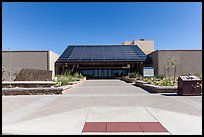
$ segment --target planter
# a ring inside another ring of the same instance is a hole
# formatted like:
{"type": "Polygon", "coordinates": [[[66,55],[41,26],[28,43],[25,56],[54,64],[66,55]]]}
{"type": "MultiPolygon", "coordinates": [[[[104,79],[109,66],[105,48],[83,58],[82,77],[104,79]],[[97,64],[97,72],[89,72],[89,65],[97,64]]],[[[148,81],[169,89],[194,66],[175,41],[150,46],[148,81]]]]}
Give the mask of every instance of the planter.
{"type": "Polygon", "coordinates": [[[176,86],[159,86],[148,84],[147,82],[141,81],[137,81],[136,80],[135,85],[144,89],[151,93],[177,93],[178,87],[176,86]]]}
{"type": "Polygon", "coordinates": [[[17,87],[26,88],[30,88],[37,87],[35,88],[46,87],[51,87],[55,85],[56,83],[57,82],[49,81],[10,81],[12,82],[8,81],[2,81],[2,87],[5,88],[9,87],[10,83],[12,87],[17,87]]]}
{"type": "Polygon", "coordinates": [[[38,95],[53,94],[62,94],[63,88],[3,88],[2,91],[2,95],[38,95]]]}
{"type": "Polygon", "coordinates": [[[135,82],[135,78],[130,78],[123,76],[122,75],[121,79],[126,82],[129,83],[134,83],[135,82]]]}

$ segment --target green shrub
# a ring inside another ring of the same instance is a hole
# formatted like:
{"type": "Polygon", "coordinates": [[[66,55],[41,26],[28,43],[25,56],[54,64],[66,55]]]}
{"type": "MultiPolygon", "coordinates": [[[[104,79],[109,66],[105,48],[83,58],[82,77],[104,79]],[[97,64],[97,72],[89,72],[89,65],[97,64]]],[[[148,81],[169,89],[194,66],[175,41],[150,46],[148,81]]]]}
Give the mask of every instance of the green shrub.
{"type": "Polygon", "coordinates": [[[58,75],[57,78],[57,86],[61,86],[66,85],[70,82],[72,81],[71,78],[71,76],[63,75],[58,75]]]}
{"type": "Polygon", "coordinates": [[[79,79],[83,78],[83,75],[80,73],[76,72],[75,74],[74,72],[74,77],[79,78],[79,79]]]}
{"type": "Polygon", "coordinates": [[[198,78],[202,79],[202,75],[198,73],[196,73],[192,74],[198,77],[198,78]]]}
{"type": "Polygon", "coordinates": [[[71,70],[66,70],[68,71],[65,71],[63,75],[67,76],[71,76],[69,75],[73,76],[73,72],[72,74],[71,70]]]}
{"type": "Polygon", "coordinates": [[[158,81],[153,81],[153,85],[159,85],[160,82],[158,81]]]}
{"type": "Polygon", "coordinates": [[[151,77],[144,77],[143,79],[144,81],[149,83],[150,85],[153,81],[153,78],[151,77]]]}
{"type": "Polygon", "coordinates": [[[168,79],[162,78],[164,79],[157,78],[153,77],[155,78],[151,77],[144,77],[143,80],[144,81],[148,83],[149,84],[151,84],[161,86],[174,86],[177,84],[172,81],[174,80],[168,79]]]}
{"type": "Polygon", "coordinates": [[[138,72],[133,72],[128,74],[129,78],[137,78],[141,76],[138,72]]]}
{"type": "Polygon", "coordinates": [[[164,79],[164,75],[159,74],[155,76],[156,78],[160,79],[164,79]]]}
{"type": "Polygon", "coordinates": [[[172,80],[168,79],[166,79],[162,80],[159,84],[161,86],[175,86],[175,85],[172,80]]]}
{"type": "Polygon", "coordinates": [[[72,74],[71,71],[67,71],[62,75],[56,75],[57,79],[56,85],[54,85],[58,87],[59,86],[63,86],[68,84],[68,83],[76,81],[81,79],[82,77],[83,79],[83,75],[79,74],[80,73],[76,73],[72,74]]]}

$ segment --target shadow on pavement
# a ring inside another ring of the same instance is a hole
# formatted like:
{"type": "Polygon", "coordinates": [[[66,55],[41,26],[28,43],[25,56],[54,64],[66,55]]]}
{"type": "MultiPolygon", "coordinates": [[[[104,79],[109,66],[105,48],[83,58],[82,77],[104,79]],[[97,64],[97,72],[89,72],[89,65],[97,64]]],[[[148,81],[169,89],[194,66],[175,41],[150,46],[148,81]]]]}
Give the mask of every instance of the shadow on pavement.
{"type": "Polygon", "coordinates": [[[180,96],[176,94],[178,93],[163,93],[160,95],[169,96],[180,96]]]}
{"type": "Polygon", "coordinates": [[[130,84],[136,87],[138,87],[144,90],[145,92],[153,94],[158,94],[152,91],[153,90],[142,88],[144,87],[140,87],[136,85],[135,84],[136,83],[130,84]]]}

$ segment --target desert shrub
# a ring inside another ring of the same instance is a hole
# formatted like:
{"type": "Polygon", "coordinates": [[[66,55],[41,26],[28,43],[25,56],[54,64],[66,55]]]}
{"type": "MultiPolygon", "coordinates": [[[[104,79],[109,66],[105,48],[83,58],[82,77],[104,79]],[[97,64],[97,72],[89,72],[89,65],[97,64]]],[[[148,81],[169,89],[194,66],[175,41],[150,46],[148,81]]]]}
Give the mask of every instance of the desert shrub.
{"type": "Polygon", "coordinates": [[[133,72],[128,74],[129,78],[137,78],[141,76],[138,72],[133,72]]]}
{"type": "Polygon", "coordinates": [[[198,73],[196,73],[192,74],[198,77],[198,78],[202,79],[202,75],[198,73]]]}
{"type": "Polygon", "coordinates": [[[164,79],[157,78],[153,77],[155,78],[151,77],[144,77],[143,80],[144,81],[148,83],[149,84],[151,84],[161,86],[174,86],[177,84],[172,81],[174,80],[168,79],[162,78],[164,79]]]}
{"type": "Polygon", "coordinates": [[[59,86],[63,86],[68,84],[68,83],[76,81],[81,79],[82,77],[83,79],[83,75],[78,73],[79,72],[77,72],[73,74],[72,75],[71,71],[67,71],[62,75],[56,75],[57,79],[56,85],[54,85],[58,87],[59,86]]]}
{"type": "Polygon", "coordinates": [[[164,79],[164,75],[160,74],[159,74],[155,76],[157,79],[164,79]]]}
{"type": "Polygon", "coordinates": [[[57,75],[57,82],[56,86],[61,86],[69,84],[68,83],[73,81],[72,76],[62,75],[57,75]]]}
{"type": "Polygon", "coordinates": [[[83,78],[83,75],[80,73],[76,72],[75,74],[74,72],[74,77],[79,78],[79,79],[83,78]]]}
{"type": "Polygon", "coordinates": [[[175,85],[172,80],[168,79],[166,79],[162,80],[159,84],[161,86],[175,86],[175,85]]]}
{"type": "Polygon", "coordinates": [[[155,80],[151,77],[144,77],[143,80],[149,84],[153,84],[151,83],[155,80]]]}

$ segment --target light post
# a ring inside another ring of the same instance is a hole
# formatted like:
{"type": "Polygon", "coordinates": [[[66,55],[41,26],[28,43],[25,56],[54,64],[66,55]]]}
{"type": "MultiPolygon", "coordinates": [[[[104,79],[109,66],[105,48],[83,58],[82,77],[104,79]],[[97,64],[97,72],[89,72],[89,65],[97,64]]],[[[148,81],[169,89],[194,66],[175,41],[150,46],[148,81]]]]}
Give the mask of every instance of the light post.
{"type": "Polygon", "coordinates": [[[11,61],[10,48],[9,49],[9,79],[10,83],[9,81],[9,86],[11,89],[11,61]]]}

